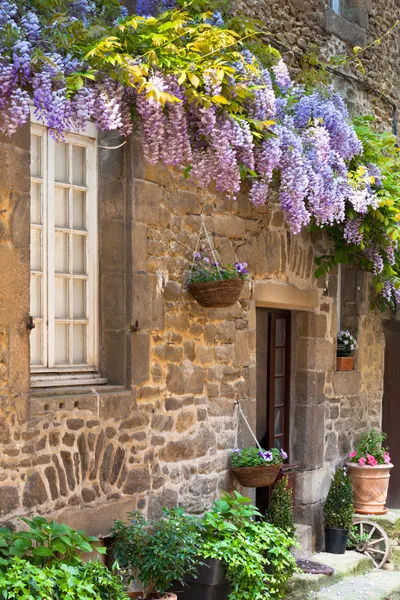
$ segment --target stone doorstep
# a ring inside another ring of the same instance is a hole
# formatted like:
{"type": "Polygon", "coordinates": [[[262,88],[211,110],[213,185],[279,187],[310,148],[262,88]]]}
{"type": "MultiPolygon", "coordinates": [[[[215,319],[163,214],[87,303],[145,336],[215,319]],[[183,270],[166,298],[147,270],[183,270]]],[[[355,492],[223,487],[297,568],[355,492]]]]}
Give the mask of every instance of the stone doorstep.
{"type": "Polygon", "coordinates": [[[322,589],[317,593],[311,593],[308,598],[311,600],[367,600],[400,600],[400,573],[396,572],[378,571],[374,571],[365,574],[345,579],[326,589],[322,589]]]}
{"type": "MultiPolygon", "coordinates": [[[[313,592],[317,592],[323,588],[335,585],[342,580],[349,577],[353,578],[358,575],[372,570],[373,566],[372,560],[365,556],[356,552],[350,551],[343,555],[336,555],[325,553],[318,553],[311,556],[310,560],[327,565],[336,570],[332,576],[322,575],[298,574],[294,575],[289,585],[287,600],[307,600],[310,598],[318,598],[320,597],[309,595],[313,592]]],[[[369,597],[365,596],[356,600],[364,600],[369,597]]],[[[348,600],[344,595],[343,600],[348,600]]]]}

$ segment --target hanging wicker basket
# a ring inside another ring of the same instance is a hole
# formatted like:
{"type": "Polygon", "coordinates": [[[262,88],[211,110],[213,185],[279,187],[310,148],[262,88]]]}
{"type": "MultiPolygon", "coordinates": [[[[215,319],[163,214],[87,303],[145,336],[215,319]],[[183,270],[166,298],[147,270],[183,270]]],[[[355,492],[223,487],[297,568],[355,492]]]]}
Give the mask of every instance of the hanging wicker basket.
{"type": "Polygon", "coordinates": [[[270,486],[274,484],[281,468],[283,464],[273,464],[271,465],[248,467],[233,468],[232,472],[237,481],[244,487],[255,488],[270,486]]]}
{"type": "Polygon", "coordinates": [[[239,278],[237,279],[212,281],[189,284],[188,289],[200,305],[207,308],[220,308],[233,306],[239,299],[245,282],[239,278]]]}

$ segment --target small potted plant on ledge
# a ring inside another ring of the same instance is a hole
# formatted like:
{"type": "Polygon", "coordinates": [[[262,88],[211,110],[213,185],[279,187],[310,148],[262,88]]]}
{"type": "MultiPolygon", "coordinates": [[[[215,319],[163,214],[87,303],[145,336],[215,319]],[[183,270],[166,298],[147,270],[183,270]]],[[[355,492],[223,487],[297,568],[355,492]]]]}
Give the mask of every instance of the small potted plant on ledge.
{"type": "Polygon", "coordinates": [[[112,547],[115,559],[115,567],[124,574],[128,583],[134,583],[139,585],[142,591],[129,593],[129,597],[141,600],[159,599],[168,600],[177,600],[177,596],[169,590],[178,582],[183,582],[184,576],[192,575],[196,576],[198,564],[200,533],[198,520],[185,514],[182,508],[170,510],[164,509],[164,516],[159,521],[148,521],[138,512],[134,512],[129,515],[131,522],[116,521],[112,533],[114,540],[112,547]]]}
{"type": "Polygon", "coordinates": [[[348,330],[341,330],[337,336],[337,371],[349,371],[353,370],[354,362],[354,357],[353,355],[358,346],[356,339],[354,338],[348,330]]]}
{"type": "Polygon", "coordinates": [[[352,488],[351,483],[345,468],[339,468],[335,473],[324,507],[325,537],[325,542],[326,552],[334,554],[344,554],[345,552],[350,529],[352,528],[354,508],[352,497],[352,488]]]}
{"type": "Polygon", "coordinates": [[[352,484],[355,508],[356,512],[360,514],[371,514],[382,515],[389,509],[385,508],[390,478],[390,472],[393,467],[388,450],[384,445],[386,435],[379,431],[372,429],[362,435],[355,451],[350,453],[348,466],[350,479],[352,484]]]}
{"type": "Polygon", "coordinates": [[[284,461],[287,457],[286,451],[274,448],[268,451],[254,447],[250,447],[240,450],[234,450],[231,457],[232,465],[232,472],[236,479],[242,486],[254,488],[270,486],[275,483],[276,479],[284,461]]]}
{"type": "Polygon", "coordinates": [[[200,252],[194,252],[194,263],[191,270],[188,283],[188,289],[201,306],[209,308],[219,308],[232,306],[238,301],[244,285],[244,281],[248,278],[248,274],[247,263],[238,263],[224,266],[216,262],[212,262],[207,256],[203,256],[200,252]]]}

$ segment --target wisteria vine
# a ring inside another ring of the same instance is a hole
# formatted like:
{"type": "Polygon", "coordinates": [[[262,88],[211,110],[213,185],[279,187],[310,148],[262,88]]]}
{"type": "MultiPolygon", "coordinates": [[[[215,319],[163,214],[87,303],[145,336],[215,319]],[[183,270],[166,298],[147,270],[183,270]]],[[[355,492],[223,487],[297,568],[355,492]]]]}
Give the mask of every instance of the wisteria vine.
{"type": "MultiPolygon", "coordinates": [[[[250,199],[256,206],[267,203],[273,181],[278,185],[281,205],[292,232],[297,233],[306,226],[323,227],[354,256],[362,267],[373,272],[378,292],[385,305],[400,301],[400,282],[397,277],[397,240],[393,234],[367,235],[365,222],[377,213],[381,203],[382,173],[376,162],[365,157],[362,142],[351,122],[342,98],[332,88],[308,89],[292,81],[287,67],[277,51],[269,47],[255,53],[256,31],[253,24],[224,19],[220,12],[200,11],[174,0],[138,0],[137,15],[130,17],[118,0],[0,0],[0,132],[11,135],[29,119],[31,103],[35,112],[50,128],[54,139],[61,140],[66,131],[84,129],[87,121],[93,121],[100,130],[115,130],[126,136],[132,132],[136,118],[140,124],[145,157],[150,162],[184,168],[187,176],[201,186],[215,185],[216,189],[236,199],[243,179],[247,178],[251,184],[250,199]]],[[[334,259],[322,257],[319,272],[332,268],[334,259]]]]}

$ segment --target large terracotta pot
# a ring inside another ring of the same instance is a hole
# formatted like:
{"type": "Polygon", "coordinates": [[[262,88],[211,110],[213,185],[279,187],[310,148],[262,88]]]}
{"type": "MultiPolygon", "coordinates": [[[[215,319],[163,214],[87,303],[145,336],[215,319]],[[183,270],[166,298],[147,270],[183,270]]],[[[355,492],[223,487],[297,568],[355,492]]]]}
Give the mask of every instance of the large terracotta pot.
{"type": "Polygon", "coordinates": [[[386,514],[388,509],[385,507],[388,491],[390,475],[390,471],[393,467],[392,464],[372,466],[363,466],[353,463],[348,463],[347,466],[353,489],[353,494],[355,509],[358,514],[372,514],[381,515],[386,514]]]}

